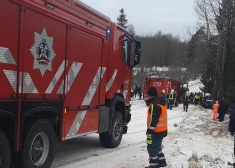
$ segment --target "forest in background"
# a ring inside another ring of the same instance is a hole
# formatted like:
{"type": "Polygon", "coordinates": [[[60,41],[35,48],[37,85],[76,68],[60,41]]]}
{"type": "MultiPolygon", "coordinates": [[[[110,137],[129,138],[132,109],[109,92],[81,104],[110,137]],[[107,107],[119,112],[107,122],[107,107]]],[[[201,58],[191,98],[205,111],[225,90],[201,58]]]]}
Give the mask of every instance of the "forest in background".
{"type": "Polygon", "coordinates": [[[142,44],[141,55],[141,61],[137,67],[141,71],[134,76],[134,80],[143,87],[145,77],[152,75],[162,77],[168,77],[173,78],[182,82],[186,82],[200,78],[205,87],[200,89],[207,93],[211,93],[214,99],[220,99],[224,97],[231,102],[231,101],[235,100],[235,37],[235,12],[235,0],[195,0],[195,8],[198,18],[198,26],[195,33],[189,33],[190,37],[189,41],[181,41],[179,37],[174,36],[171,34],[165,34],[160,31],[156,31],[156,33],[149,33],[145,35],[138,35],[135,31],[134,25],[130,24],[128,26],[128,21],[124,9],[120,10],[120,15],[117,19],[117,23],[125,28],[133,34],[136,39],[140,40],[142,44]],[[146,72],[144,68],[155,67],[167,67],[172,70],[165,72],[161,72],[154,70],[146,72]],[[182,68],[186,68],[188,71],[182,71],[182,68]]]}

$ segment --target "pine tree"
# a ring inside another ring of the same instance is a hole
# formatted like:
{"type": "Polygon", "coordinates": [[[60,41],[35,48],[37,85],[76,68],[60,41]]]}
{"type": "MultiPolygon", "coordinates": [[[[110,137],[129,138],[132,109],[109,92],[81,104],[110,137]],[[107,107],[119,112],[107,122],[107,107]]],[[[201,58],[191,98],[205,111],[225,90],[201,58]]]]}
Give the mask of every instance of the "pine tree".
{"type": "Polygon", "coordinates": [[[126,15],[124,10],[123,7],[120,11],[120,13],[121,13],[117,19],[118,23],[117,21],[117,24],[126,29],[128,27],[127,23],[128,25],[128,20],[126,19],[126,15]]]}

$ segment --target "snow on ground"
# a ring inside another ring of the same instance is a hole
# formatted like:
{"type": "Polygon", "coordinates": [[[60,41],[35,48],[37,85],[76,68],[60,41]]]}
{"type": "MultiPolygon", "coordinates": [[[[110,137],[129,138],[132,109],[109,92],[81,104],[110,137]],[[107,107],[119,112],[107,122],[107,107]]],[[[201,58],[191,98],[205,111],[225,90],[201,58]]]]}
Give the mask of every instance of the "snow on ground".
{"type": "Polygon", "coordinates": [[[188,84],[189,88],[189,92],[193,92],[193,93],[197,92],[201,92],[200,87],[201,87],[205,86],[201,83],[200,79],[198,79],[194,81],[190,81],[188,84]]]}
{"type": "MultiPolygon", "coordinates": [[[[168,110],[168,136],[163,141],[163,151],[165,154],[169,168],[228,168],[227,163],[228,161],[232,162],[233,144],[232,138],[227,130],[228,130],[228,116],[225,117],[225,121],[221,123],[217,121],[212,121],[212,110],[207,110],[199,106],[189,104],[189,111],[184,113],[182,105],[181,103],[178,107],[174,107],[173,110],[168,110]]],[[[136,98],[132,102],[132,117],[127,134],[123,136],[121,144],[116,149],[110,149],[104,148],[99,145],[98,134],[87,135],[76,139],[71,140],[59,145],[56,152],[56,156],[52,168],[104,168],[143,168],[148,165],[148,154],[146,148],[146,122],[147,108],[144,101],[136,98]]],[[[202,85],[199,80],[197,80],[189,83],[190,92],[199,92],[202,85]]]]}
{"type": "MultiPolygon", "coordinates": [[[[228,161],[232,161],[233,144],[230,136],[227,130],[228,124],[228,116],[226,116],[226,120],[221,123],[212,120],[212,111],[204,109],[198,106],[190,105],[187,113],[182,111],[182,104],[179,105],[181,106],[173,108],[173,110],[168,110],[169,120],[169,132],[163,143],[164,148],[163,151],[167,157],[168,168],[227,168],[226,164],[228,161]],[[177,123],[177,127],[173,126],[177,123]]],[[[132,120],[129,126],[128,134],[123,136],[122,144],[117,149],[110,149],[100,148],[103,150],[97,150],[96,148],[86,157],[82,154],[76,158],[66,163],[73,163],[69,165],[64,165],[64,168],[78,168],[76,167],[89,168],[95,167],[98,168],[142,168],[148,165],[148,156],[145,143],[146,137],[145,133],[146,129],[146,112],[147,108],[144,102],[139,102],[132,105],[132,120]]],[[[92,138],[95,135],[91,135],[92,138]]]]}

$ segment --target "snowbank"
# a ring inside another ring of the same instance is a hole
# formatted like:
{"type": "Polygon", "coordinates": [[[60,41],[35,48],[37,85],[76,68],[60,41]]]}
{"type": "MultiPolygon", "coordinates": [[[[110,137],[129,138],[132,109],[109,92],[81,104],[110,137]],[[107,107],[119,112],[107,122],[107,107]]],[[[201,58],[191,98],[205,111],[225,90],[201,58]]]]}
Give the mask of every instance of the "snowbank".
{"type": "Polygon", "coordinates": [[[225,120],[225,121],[221,123],[217,121],[212,120],[212,110],[206,110],[202,108],[191,105],[190,113],[191,114],[184,118],[182,122],[178,124],[178,130],[169,134],[164,143],[166,147],[165,151],[166,155],[169,159],[168,162],[171,167],[178,168],[183,168],[181,167],[190,168],[227,168],[227,161],[232,161],[233,145],[232,137],[230,135],[228,131],[228,115],[225,120]]]}
{"type": "Polygon", "coordinates": [[[202,88],[204,86],[201,82],[200,79],[198,79],[194,81],[190,81],[188,84],[189,88],[189,92],[193,92],[193,93],[197,92],[201,92],[200,87],[202,88]]]}
{"type": "MultiPolygon", "coordinates": [[[[228,161],[232,161],[233,145],[232,138],[227,130],[228,128],[228,116],[225,117],[225,121],[221,123],[217,121],[212,121],[212,111],[204,109],[198,106],[190,105],[187,113],[182,111],[182,103],[180,106],[168,111],[169,115],[169,122],[168,135],[163,142],[163,151],[165,154],[167,160],[168,168],[228,168],[227,163],[228,161]]],[[[142,111],[138,112],[138,109],[142,110],[143,107],[147,108],[143,102],[140,104],[133,105],[133,114],[136,114],[133,118],[133,125],[136,130],[130,127],[130,132],[126,135],[132,137],[128,139],[128,145],[110,150],[106,154],[99,153],[85,160],[81,160],[77,163],[72,164],[65,168],[75,168],[79,167],[88,168],[92,167],[101,168],[142,168],[148,165],[148,154],[146,149],[145,134],[145,117],[142,116],[142,111]],[[143,120],[140,120],[141,116],[143,120]],[[137,135],[136,132],[140,132],[137,135]]]]}

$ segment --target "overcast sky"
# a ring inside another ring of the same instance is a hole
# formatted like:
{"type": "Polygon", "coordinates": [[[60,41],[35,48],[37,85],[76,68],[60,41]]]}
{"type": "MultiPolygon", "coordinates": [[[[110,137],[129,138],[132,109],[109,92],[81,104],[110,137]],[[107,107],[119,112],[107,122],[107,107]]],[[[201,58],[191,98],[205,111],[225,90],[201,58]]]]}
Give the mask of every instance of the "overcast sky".
{"type": "Polygon", "coordinates": [[[197,18],[194,9],[194,0],[80,0],[83,2],[102,13],[109,17],[111,20],[116,22],[116,18],[117,18],[119,14],[119,10],[123,7],[126,13],[129,24],[133,24],[137,33],[140,34],[144,34],[151,31],[153,33],[158,32],[156,31],[160,30],[165,33],[171,33],[174,35],[179,35],[183,41],[188,36],[187,34],[186,27],[190,27],[193,31],[197,25],[197,18]]]}

